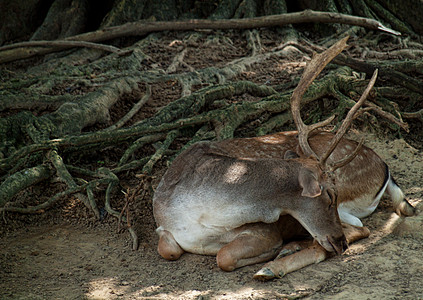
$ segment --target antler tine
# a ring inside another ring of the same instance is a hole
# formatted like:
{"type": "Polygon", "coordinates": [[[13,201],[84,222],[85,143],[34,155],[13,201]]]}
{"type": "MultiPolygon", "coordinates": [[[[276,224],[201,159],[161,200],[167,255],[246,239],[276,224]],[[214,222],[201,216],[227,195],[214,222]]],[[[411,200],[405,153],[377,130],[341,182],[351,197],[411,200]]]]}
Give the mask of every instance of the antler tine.
{"type": "Polygon", "coordinates": [[[364,142],[364,139],[362,138],[357,146],[353,152],[353,153],[346,157],[347,158],[342,159],[331,165],[331,171],[333,172],[337,169],[347,164],[353,160],[356,157],[364,142]]]}
{"type": "MultiPolygon", "coordinates": [[[[330,146],[322,156],[320,160],[321,165],[324,166],[328,158],[333,151],[336,147],[343,136],[351,124],[357,111],[362,105],[366,99],[375,82],[377,78],[378,72],[378,68],[374,72],[372,77],[363,93],[360,98],[358,102],[351,108],[343,122],[337,132],[335,136],[332,140],[330,146]]],[[[348,157],[338,162],[333,164],[333,170],[340,167],[344,165],[353,159],[356,155],[359,149],[362,145],[362,142],[357,147],[355,151],[348,157]]]]}
{"type": "Polygon", "coordinates": [[[311,148],[308,142],[308,137],[311,132],[316,129],[324,126],[330,123],[334,119],[334,115],[324,121],[308,126],[302,121],[300,113],[300,105],[302,97],[307,89],[313,81],[330,61],[338,55],[347,45],[346,43],[349,37],[349,35],[339,41],[323,52],[314,56],[310,63],[308,63],[300,81],[294,91],[291,98],[291,110],[294,121],[298,130],[299,142],[301,149],[306,156],[310,156],[319,159],[315,153],[311,148]]]}

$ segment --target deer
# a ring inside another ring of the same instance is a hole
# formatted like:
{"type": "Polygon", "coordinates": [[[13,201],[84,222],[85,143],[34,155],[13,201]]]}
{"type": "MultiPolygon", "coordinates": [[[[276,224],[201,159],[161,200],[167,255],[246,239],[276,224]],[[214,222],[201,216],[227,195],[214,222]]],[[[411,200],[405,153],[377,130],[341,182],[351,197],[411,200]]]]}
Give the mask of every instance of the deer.
{"type": "Polygon", "coordinates": [[[181,153],[173,162],[160,181],[153,198],[153,212],[158,227],[156,231],[159,237],[158,252],[166,260],[177,260],[185,252],[206,255],[216,255],[217,264],[223,271],[232,271],[240,267],[272,260],[253,276],[257,279],[267,280],[284,275],[313,263],[317,263],[335,254],[340,255],[347,249],[349,243],[367,237],[370,232],[359,219],[369,214],[375,209],[385,190],[391,195],[397,213],[404,215],[414,215],[414,208],[405,200],[404,195],[389,173],[387,166],[375,152],[359,143],[343,138],[355,115],[366,98],[376,80],[377,70],[360,99],[349,112],[336,134],[316,130],[332,122],[334,116],[322,122],[306,126],[300,117],[300,101],[306,89],[329,62],[344,49],[348,38],[344,38],[325,51],[315,56],[307,66],[291,98],[291,111],[298,130],[259,137],[196,143],[181,153]],[[286,240],[308,235],[314,238],[312,242],[283,244],[286,240]]]}

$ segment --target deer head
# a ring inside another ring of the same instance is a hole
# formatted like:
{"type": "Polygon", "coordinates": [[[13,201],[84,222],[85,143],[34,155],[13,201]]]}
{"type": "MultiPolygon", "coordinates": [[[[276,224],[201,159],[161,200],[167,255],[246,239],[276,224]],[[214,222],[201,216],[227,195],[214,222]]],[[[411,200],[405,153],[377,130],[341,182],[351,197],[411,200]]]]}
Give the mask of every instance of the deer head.
{"type": "MultiPolygon", "coordinates": [[[[291,98],[291,108],[293,119],[298,130],[298,134],[299,146],[305,157],[305,161],[315,160],[321,170],[323,179],[319,182],[323,185],[322,190],[327,192],[331,198],[336,198],[336,191],[332,176],[333,171],[349,163],[356,156],[362,145],[362,140],[350,155],[339,161],[328,165],[327,160],[338,144],[347,130],[355,116],[358,110],[364,102],[375,82],[377,77],[377,69],[374,73],[367,87],[358,101],[351,109],[348,113],[337,132],[331,141],[326,151],[319,158],[310,146],[308,142],[309,135],[315,130],[329,124],[334,119],[334,115],[323,121],[312,125],[306,125],[303,121],[300,114],[301,99],[307,89],[314,80],[328,63],[340,53],[347,46],[346,42],[348,38],[347,36],[319,55],[318,53],[307,66],[298,85],[294,91],[291,98]]],[[[321,241],[318,241],[327,249],[321,241]]]]}

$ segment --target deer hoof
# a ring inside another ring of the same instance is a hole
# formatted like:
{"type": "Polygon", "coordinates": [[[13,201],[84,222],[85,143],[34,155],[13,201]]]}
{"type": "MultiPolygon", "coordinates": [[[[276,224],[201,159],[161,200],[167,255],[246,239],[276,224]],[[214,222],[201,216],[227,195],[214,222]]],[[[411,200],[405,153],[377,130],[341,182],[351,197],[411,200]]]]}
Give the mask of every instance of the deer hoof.
{"type": "Polygon", "coordinates": [[[262,281],[267,281],[275,278],[276,276],[273,272],[273,271],[268,268],[262,268],[262,269],[258,271],[258,272],[254,274],[253,278],[262,281]]]}
{"type": "Polygon", "coordinates": [[[404,199],[398,206],[396,209],[396,213],[400,216],[413,216],[417,214],[416,208],[411,205],[408,201],[404,199]]]}
{"type": "Polygon", "coordinates": [[[262,281],[266,281],[271,280],[275,278],[279,278],[285,275],[283,272],[278,273],[280,274],[275,274],[270,268],[264,267],[255,274],[254,274],[253,278],[262,281]]]}

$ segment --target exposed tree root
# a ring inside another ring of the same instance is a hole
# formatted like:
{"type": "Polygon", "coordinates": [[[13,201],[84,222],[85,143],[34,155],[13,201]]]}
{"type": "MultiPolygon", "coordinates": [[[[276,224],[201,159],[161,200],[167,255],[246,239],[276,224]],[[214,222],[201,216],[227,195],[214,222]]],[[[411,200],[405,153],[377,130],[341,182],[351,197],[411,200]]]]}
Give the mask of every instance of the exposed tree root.
{"type": "MultiPolygon", "coordinates": [[[[75,181],[67,169],[63,162],[62,158],[58,154],[56,149],[53,149],[48,153],[48,157],[56,169],[58,175],[61,180],[64,181],[69,188],[73,188],[77,187],[77,185],[75,181]]],[[[78,193],[76,193],[76,197],[87,206],[87,207],[92,209],[88,200],[86,196],[82,194],[78,193]]],[[[99,219],[99,213],[98,211],[94,211],[95,216],[99,219]]]]}
{"type": "Polygon", "coordinates": [[[423,109],[420,110],[415,112],[408,112],[410,113],[405,112],[402,114],[404,118],[411,119],[418,119],[423,122],[423,109]]]}
{"type": "MultiPolygon", "coordinates": [[[[373,63],[368,63],[354,58],[348,57],[344,54],[339,54],[334,60],[335,63],[342,65],[348,66],[358,71],[366,73],[369,77],[373,73],[375,69],[379,69],[379,76],[390,81],[394,83],[405,87],[408,89],[423,95],[423,84],[421,81],[406,75],[400,72],[393,70],[389,67],[379,67],[373,63]]],[[[306,43],[314,49],[323,50],[322,48],[309,42],[306,43]]]]}
{"type": "Polygon", "coordinates": [[[139,102],[136,103],[128,113],[117,122],[113,125],[105,129],[105,131],[109,131],[114,130],[120,128],[134,116],[150,98],[151,94],[151,86],[149,85],[148,84],[147,89],[145,95],[141,98],[139,102]]]}
{"type": "Polygon", "coordinates": [[[92,182],[81,185],[56,194],[52,197],[43,203],[35,206],[31,206],[23,208],[21,207],[16,207],[9,203],[2,207],[0,207],[0,212],[15,212],[19,213],[28,214],[41,213],[52,206],[58,201],[64,197],[75,193],[80,192],[87,188],[87,186],[107,183],[110,181],[108,178],[104,178],[100,179],[94,180],[92,182]]]}
{"type": "Polygon", "coordinates": [[[47,165],[40,165],[22,170],[11,174],[4,180],[0,186],[0,207],[4,206],[9,201],[19,192],[24,189],[40,182],[49,178],[52,176],[53,172],[52,168],[47,165]]]}

